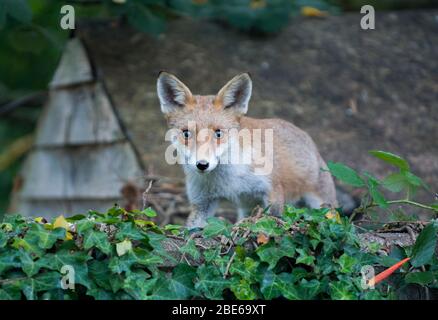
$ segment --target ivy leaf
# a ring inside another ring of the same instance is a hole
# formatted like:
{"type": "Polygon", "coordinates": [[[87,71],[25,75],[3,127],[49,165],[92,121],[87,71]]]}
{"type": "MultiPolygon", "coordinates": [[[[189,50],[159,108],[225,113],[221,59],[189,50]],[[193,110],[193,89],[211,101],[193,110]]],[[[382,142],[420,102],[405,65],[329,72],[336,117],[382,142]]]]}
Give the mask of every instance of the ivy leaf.
{"type": "Polygon", "coordinates": [[[197,280],[195,283],[195,289],[199,291],[206,299],[216,300],[219,299],[223,299],[222,294],[225,289],[230,285],[229,280],[223,278],[217,268],[211,265],[201,265],[197,270],[197,280]]]}
{"type": "Polygon", "coordinates": [[[320,289],[321,285],[319,281],[315,279],[313,279],[309,281],[303,278],[300,282],[298,287],[301,294],[301,299],[308,300],[314,299],[320,289]]]}
{"type": "Polygon", "coordinates": [[[8,237],[5,232],[2,232],[4,231],[0,229],[0,248],[4,248],[6,246],[8,239],[8,237]]]}
{"type": "Polygon", "coordinates": [[[40,247],[38,243],[38,238],[34,236],[29,236],[29,234],[26,234],[26,235],[23,239],[17,238],[14,239],[14,241],[11,246],[16,249],[20,249],[21,248],[28,252],[33,254],[36,256],[40,257],[44,254],[45,250],[40,247]]]}
{"type": "Polygon", "coordinates": [[[154,287],[156,286],[157,282],[162,281],[161,277],[152,277],[148,274],[144,272],[137,272],[135,273],[128,274],[123,284],[123,289],[131,295],[137,300],[146,300],[151,299],[151,294],[154,287]]]}
{"type": "Polygon", "coordinates": [[[21,265],[22,270],[26,273],[26,275],[30,277],[38,273],[40,269],[40,264],[39,264],[35,261],[34,260],[29,253],[23,250],[19,250],[19,257],[21,265]]]}
{"type": "Polygon", "coordinates": [[[131,250],[132,250],[132,245],[131,241],[127,240],[125,240],[121,242],[116,244],[116,251],[119,257],[125,254],[131,250]]]}
{"type": "Polygon", "coordinates": [[[238,300],[253,300],[257,298],[257,294],[255,292],[251,287],[251,285],[248,281],[244,279],[241,279],[232,284],[230,288],[238,300]]]}
{"type": "Polygon", "coordinates": [[[230,274],[234,275],[238,275],[244,279],[250,281],[250,282],[254,281],[257,277],[258,273],[257,274],[257,269],[259,265],[259,262],[249,257],[245,257],[243,261],[239,259],[236,260],[231,264],[230,269],[230,274]]]}
{"type": "Polygon", "coordinates": [[[203,235],[207,238],[211,238],[219,235],[223,235],[230,238],[232,226],[228,221],[214,217],[210,217],[207,221],[208,224],[205,227],[203,231],[203,235]]]}
{"type": "Polygon", "coordinates": [[[173,263],[177,264],[179,262],[163,248],[163,242],[167,239],[164,235],[155,233],[153,232],[149,232],[148,231],[147,236],[149,240],[149,243],[153,248],[154,249],[152,253],[156,255],[157,257],[161,257],[170,262],[173,263]]]}
{"type": "Polygon", "coordinates": [[[363,179],[358,175],[356,171],[349,167],[343,164],[329,161],[327,165],[332,175],[334,176],[338,179],[347,184],[351,185],[355,187],[365,187],[365,183],[363,179]]]}
{"type": "Polygon", "coordinates": [[[291,257],[291,258],[295,256],[295,246],[291,237],[287,236],[286,235],[278,246],[274,241],[270,241],[270,242],[257,248],[256,252],[259,257],[261,261],[269,263],[269,269],[273,269],[277,264],[278,261],[283,257],[291,257]]]}
{"type": "Polygon", "coordinates": [[[344,281],[337,281],[329,284],[330,294],[332,299],[335,300],[351,300],[356,299],[355,295],[353,292],[355,291],[353,285],[344,281]]]}
{"type": "Polygon", "coordinates": [[[83,245],[85,250],[87,250],[93,247],[95,247],[99,249],[104,253],[106,254],[110,254],[112,248],[107,236],[106,233],[94,230],[89,230],[85,233],[84,238],[83,245]]]}
{"type": "Polygon", "coordinates": [[[149,267],[163,263],[163,259],[159,256],[155,255],[151,252],[142,248],[136,248],[131,251],[128,253],[134,256],[136,260],[135,262],[141,265],[143,265],[149,267]]]}
{"type": "Polygon", "coordinates": [[[53,227],[54,229],[59,228],[65,228],[63,229],[69,230],[69,224],[66,219],[65,219],[63,215],[59,215],[55,220],[53,224],[53,227]]]}
{"type": "Polygon", "coordinates": [[[109,268],[113,273],[120,274],[124,272],[127,274],[131,274],[131,267],[137,260],[136,256],[133,255],[129,253],[120,257],[112,257],[109,261],[109,265],[108,263],[109,268]]]}
{"type": "Polygon", "coordinates": [[[198,260],[200,257],[200,253],[196,246],[195,242],[193,239],[189,239],[186,244],[179,249],[181,253],[190,255],[193,259],[198,260]]]}
{"type": "Polygon", "coordinates": [[[18,260],[18,255],[17,251],[13,250],[8,250],[0,252],[0,275],[4,272],[11,269],[15,268],[20,267],[20,263],[18,260]]]}
{"type": "Polygon", "coordinates": [[[392,153],[383,151],[374,150],[369,152],[369,153],[375,157],[380,159],[405,171],[409,171],[409,165],[407,161],[399,156],[392,153]]]}
{"type": "Polygon", "coordinates": [[[88,230],[94,228],[94,227],[96,224],[97,223],[93,220],[89,219],[83,219],[85,220],[78,221],[76,224],[76,229],[77,233],[82,235],[83,234],[88,230]]]}
{"type": "Polygon", "coordinates": [[[87,290],[87,295],[92,297],[96,300],[115,300],[114,297],[114,295],[112,293],[105,290],[103,290],[100,288],[95,288],[87,290]]]}
{"type": "Polygon", "coordinates": [[[303,249],[298,249],[297,247],[296,251],[299,253],[299,257],[295,260],[297,264],[301,263],[306,265],[313,266],[314,265],[315,257],[309,254],[303,249]]]}
{"type": "Polygon", "coordinates": [[[127,221],[122,223],[117,224],[117,228],[116,239],[121,241],[125,239],[134,240],[144,240],[148,237],[131,222],[127,221]]]}
{"type": "Polygon", "coordinates": [[[116,277],[117,275],[112,274],[110,269],[109,269],[107,261],[102,261],[94,260],[90,262],[89,267],[89,275],[91,279],[95,282],[98,287],[101,287],[98,289],[111,290],[112,288],[110,282],[111,277],[116,277]]]}
{"type": "Polygon", "coordinates": [[[63,228],[58,228],[51,230],[45,229],[43,225],[37,224],[32,224],[30,229],[24,239],[28,239],[34,237],[38,239],[38,246],[44,249],[48,249],[52,248],[56,241],[59,240],[65,239],[66,235],[66,230],[63,228]]]}
{"type": "Polygon", "coordinates": [[[353,271],[353,267],[357,264],[357,260],[354,258],[344,253],[342,256],[340,256],[337,262],[338,263],[340,267],[340,271],[343,273],[352,273],[353,271]]]}
{"type": "Polygon", "coordinates": [[[20,285],[22,289],[24,294],[28,300],[32,300],[36,299],[36,293],[43,291],[47,291],[59,288],[61,288],[60,283],[61,279],[61,275],[57,272],[47,272],[39,274],[31,278],[24,280],[20,281],[20,285]]]}
{"type": "MultiPolygon", "coordinates": [[[[13,290],[15,291],[10,290],[0,289],[0,300],[20,300],[21,296],[21,295],[20,291],[13,290]]],[[[0,14],[1,16],[1,12],[0,14]]]]}
{"type": "Polygon", "coordinates": [[[281,295],[282,291],[281,289],[282,287],[280,280],[279,275],[275,274],[272,270],[267,270],[264,274],[262,279],[261,282],[260,288],[264,298],[269,300],[277,298],[281,295]]]}
{"type": "Polygon", "coordinates": [[[180,264],[175,267],[171,275],[171,276],[166,277],[157,283],[157,286],[153,292],[151,299],[166,300],[181,300],[189,298],[196,293],[194,289],[194,279],[196,275],[196,269],[186,264],[180,264]]]}
{"type": "Polygon", "coordinates": [[[417,267],[424,265],[431,261],[433,256],[436,245],[437,239],[437,231],[433,223],[431,223],[425,227],[420,234],[417,239],[414,245],[412,250],[411,261],[412,266],[417,267]]]}
{"type": "Polygon", "coordinates": [[[260,218],[255,224],[251,225],[250,226],[251,231],[255,232],[256,233],[261,233],[265,234],[269,236],[279,236],[283,233],[281,228],[277,226],[277,223],[275,219],[271,217],[267,216],[260,218]]]}

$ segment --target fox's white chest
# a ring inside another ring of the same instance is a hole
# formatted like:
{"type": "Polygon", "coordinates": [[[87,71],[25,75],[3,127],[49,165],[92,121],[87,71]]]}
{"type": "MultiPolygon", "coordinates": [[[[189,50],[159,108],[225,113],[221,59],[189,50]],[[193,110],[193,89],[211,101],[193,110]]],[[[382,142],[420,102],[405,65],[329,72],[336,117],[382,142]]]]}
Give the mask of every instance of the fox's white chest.
{"type": "Polygon", "coordinates": [[[211,172],[205,174],[192,171],[186,168],[187,188],[188,196],[191,201],[208,198],[212,199],[225,198],[237,204],[242,198],[255,197],[261,197],[267,195],[271,189],[271,184],[269,176],[255,175],[249,166],[243,165],[219,165],[216,169],[211,172]]]}

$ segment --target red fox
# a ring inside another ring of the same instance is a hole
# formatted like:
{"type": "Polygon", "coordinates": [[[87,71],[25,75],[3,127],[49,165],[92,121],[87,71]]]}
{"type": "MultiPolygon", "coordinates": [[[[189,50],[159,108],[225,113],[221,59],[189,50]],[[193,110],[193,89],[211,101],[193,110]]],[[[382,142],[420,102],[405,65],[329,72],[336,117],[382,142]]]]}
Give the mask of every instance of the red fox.
{"type": "Polygon", "coordinates": [[[207,218],[213,216],[219,200],[226,199],[237,205],[239,219],[249,215],[257,205],[268,209],[274,215],[281,214],[286,203],[303,199],[310,208],[319,208],[323,205],[337,206],[336,192],[333,180],[314,142],[307,133],[290,123],[279,119],[256,119],[245,116],[252,91],[252,80],[247,72],[233,78],[214,96],[193,95],[187,86],[171,73],[160,72],[157,82],[157,91],[161,108],[171,129],[170,140],[174,149],[178,163],[182,164],[186,178],[187,195],[192,206],[192,212],[187,220],[187,227],[192,228],[205,226],[207,218]]]}

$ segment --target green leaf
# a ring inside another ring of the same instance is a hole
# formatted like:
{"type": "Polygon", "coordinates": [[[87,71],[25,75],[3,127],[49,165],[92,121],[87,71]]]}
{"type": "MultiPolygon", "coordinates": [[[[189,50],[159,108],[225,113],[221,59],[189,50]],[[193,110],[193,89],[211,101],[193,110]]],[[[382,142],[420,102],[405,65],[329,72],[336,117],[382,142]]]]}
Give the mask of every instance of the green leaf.
{"type": "Polygon", "coordinates": [[[413,283],[421,285],[427,285],[431,283],[435,280],[434,273],[430,271],[425,271],[427,272],[414,272],[408,273],[405,277],[405,282],[408,283],[413,283]]]}
{"type": "Polygon", "coordinates": [[[123,283],[123,289],[131,295],[137,300],[146,300],[151,299],[152,290],[156,287],[157,283],[162,280],[161,277],[150,277],[148,273],[142,272],[137,272],[135,273],[131,273],[128,275],[123,283]]]}
{"type": "Polygon", "coordinates": [[[417,267],[427,264],[432,259],[436,245],[437,239],[437,232],[436,228],[432,222],[425,227],[419,235],[413,247],[412,252],[411,258],[410,263],[411,261],[412,266],[417,267]]]}
{"type": "Polygon", "coordinates": [[[358,175],[356,171],[349,167],[343,164],[329,161],[327,165],[331,174],[337,178],[338,179],[347,184],[357,187],[364,187],[365,183],[363,179],[358,175]]]}
{"type": "Polygon", "coordinates": [[[282,291],[281,292],[282,285],[280,281],[280,277],[271,270],[267,270],[264,274],[262,279],[261,282],[260,288],[264,298],[269,300],[277,298],[281,295],[282,291]]]}
{"type": "Polygon", "coordinates": [[[163,262],[163,259],[159,256],[155,255],[151,252],[142,248],[136,248],[131,251],[128,253],[135,257],[135,262],[141,265],[143,265],[149,267],[164,263],[163,262]]]}
{"type": "Polygon", "coordinates": [[[155,233],[153,232],[149,232],[148,231],[147,236],[149,240],[149,244],[153,247],[154,251],[151,253],[158,257],[162,257],[167,261],[177,264],[178,262],[175,258],[167,252],[163,246],[163,242],[167,239],[164,235],[155,233]]]}
{"type": "Polygon", "coordinates": [[[378,190],[378,185],[375,181],[369,180],[368,183],[369,192],[373,200],[379,207],[383,208],[387,208],[388,206],[388,204],[385,198],[382,193],[378,190]]]}
{"type": "Polygon", "coordinates": [[[125,254],[129,251],[132,250],[132,245],[131,241],[127,240],[125,240],[121,242],[116,244],[116,251],[119,257],[125,254]]]}
{"type": "Polygon", "coordinates": [[[145,233],[135,226],[135,224],[129,221],[128,221],[121,223],[117,224],[118,231],[117,231],[116,235],[116,239],[122,241],[125,239],[134,240],[143,240],[147,239],[147,237],[145,233]]]}
{"type": "Polygon", "coordinates": [[[11,269],[15,268],[20,267],[20,264],[18,260],[18,255],[17,251],[13,250],[7,250],[3,251],[0,251],[0,275],[4,272],[11,269]]]}
{"type": "Polygon", "coordinates": [[[85,220],[78,221],[76,224],[76,229],[77,233],[81,235],[85,233],[88,230],[94,228],[94,227],[96,224],[97,223],[93,220],[89,219],[83,219],[85,220]]]}
{"type": "Polygon", "coordinates": [[[259,262],[249,257],[245,257],[243,261],[239,259],[235,259],[231,265],[230,268],[230,274],[233,275],[238,275],[244,279],[245,279],[251,282],[255,281],[258,275],[257,269],[259,265],[259,262]]]}
{"type": "Polygon", "coordinates": [[[148,217],[156,217],[157,215],[157,214],[153,209],[149,207],[140,212],[148,217]]]}
{"type": "Polygon", "coordinates": [[[205,227],[203,231],[203,235],[207,238],[211,238],[219,235],[223,235],[230,238],[232,226],[228,221],[214,217],[210,217],[207,221],[207,225],[205,227]]]}
{"type": "Polygon", "coordinates": [[[202,294],[204,298],[209,299],[215,300],[219,299],[223,299],[222,294],[223,292],[230,284],[229,280],[224,279],[216,267],[209,265],[201,265],[197,270],[197,281],[195,281],[195,290],[197,290],[202,294]]]}
{"type": "MultiPolygon", "coordinates": [[[[20,300],[21,296],[20,291],[15,291],[10,290],[0,289],[0,300],[20,300]]],[[[0,14],[1,16],[1,12],[0,14]]]]}
{"type": "Polygon", "coordinates": [[[276,220],[272,217],[266,216],[261,218],[254,224],[250,226],[251,231],[257,233],[261,232],[269,236],[279,236],[283,233],[282,229],[278,226],[276,220]]]}
{"type": "Polygon", "coordinates": [[[158,300],[179,300],[188,299],[195,294],[194,285],[194,279],[196,275],[196,269],[186,264],[181,264],[174,268],[171,276],[166,277],[157,282],[157,284],[153,291],[151,298],[158,300]]]}
{"type": "Polygon", "coordinates": [[[200,257],[200,253],[196,246],[195,242],[193,239],[189,239],[186,244],[179,249],[181,253],[186,254],[187,254],[193,258],[193,259],[198,260],[200,257]]]}
{"type": "Polygon", "coordinates": [[[112,274],[111,271],[108,266],[108,262],[104,261],[92,260],[89,264],[89,275],[92,281],[94,281],[98,287],[99,286],[102,289],[107,290],[111,290],[112,288],[111,289],[110,279],[113,277],[117,277],[117,275],[112,274]]]}
{"type": "Polygon", "coordinates": [[[298,288],[301,295],[302,299],[307,300],[315,299],[315,297],[319,291],[321,286],[320,282],[316,279],[313,279],[309,281],[305,279],[302,279],[299,284],[298,288]]]}
{"type": "Polygon", "coordinates": [[[354,258],[344,253],[342,256],[340,256],[337,262],[339,265],[341,269],[339,270],[343,273],[352,273],[353,271],[353,267],[357,264],[357,260],[354,258]]]}
{"type": "Polygon", "coordinates": [[[314,265],[315,257],[306,252],[306,250],[297,248],[296,250],[299,254],[298,259],[297,257],[296,262],[297,264],[301,263],[307,265],[312,266],[314,265]]]}
{"type": "Polygon", "coordinates": [[[382,185],[384,187],[389,190],[393,192],[399,192],[409,187],[409,184],[404,173],[400,173],[395,173],[388,176],[383,180],[382,185]]]}
{"type": "Polygon", "coordinates": [[[30,239],[28,238],[34,237],[38,239],[38,246],[44,249],[48,249],[52,248],[56,241],[59,240],[65,239],[66,234],[66,230],[63,228],[57,228],[53,230],[49,230],[45,229],[43,225],[37,224],[36,223],[31,225],[31,227],[26,236],[25,239],[30,239]]]}
{"type": "Polygon", "coordinates": [[[8,239],[8,237],[6,233],[2,230],[0,230],[0,248],[2,248],[6,246],[8,239]]]}
{"type": "Polygon", "coordinates": [[[99,249],[104,253],[106,254],[110,254],[112,248],[107,236],[106,233],[94,230],[89,230],[85,233],[84,238],[83,245],[85,250],[87,250],[93,247],[95,247],[99,249]]]}
{"type": "Polygon", "coordinates": [[[344,281],[337,281],[329,284],[331,298],[334,300],[352,300],[357,298],[353,292],[355,291],[353,285],[344,281]]]}
{"type": "Polygon", "coordinates": [[[46,291],[54,289],[61,288],[60,282],[61,280],[61,275],[57,272],[47,272],[36,275],[32,278],[20,281],[23,292],[28,300],[32,300],[36,299],[36,293],[43,291],[46,291]]]}
{"type": "Polygon", "coordinates": [[[163,259],[159,256],[155,255],[144,249],[140,248],[135,248],[124,255],[120,257],[115,257],[110,259],[109,263],[109,267],[112,272],[120,274],[121,272],[130,273],[131,271],[131,267],[135,264],[143,265],[149,267],[155,266],[155,265],[163,263],[163,259]]]}
{"type": "Polygon", "coordinates": [[[257,298],[257,295],[255,291],[251,288],[251,284],[246,280],[244,279],[240,279],[237,283],[237,281],[230,286],[231,290],[234,294],[238,300],[253,300],[257,298]]]}
{"type": "Polygon", "coordinates": [[[383,151],[374,150],[369,152],[373,156],[382,160],[399,168],[402,170],[407,171],[409,170],[409,165],[407,161],[399,156],[391,153],[383,151]]]}
{"type": "Polygon", "coordinates": [[[19,250],[19,258],[21,263],[21,267],[22,269],[26,274],[26,275],[30,277],[38,273],[41,267],[42,266],[35,261],[33,259],[29,253],[23,250],[19,250]]]}
{"type": "Polygon", "coordinates": [[[92,297],[96,300],[115,300],[114,296],[112,293],[105,290],[103,290],[100,288],[96,288],[92,289],[88,289],[87,291],[87,295],[92,297]]]}
{"type": "Polygon", "coordinates": [[[273,269],[277,264],[278,261],[283,257],[291,257],[291,258],[295,256],[295,246],[293,240],[290,236],[285,236],[282,240],[280,245],[278,245],[273,241],[268,242],[268,243],[261,246],[255,251],[260,258],[260,260],[269,264],[269,269],[273,269]]]}

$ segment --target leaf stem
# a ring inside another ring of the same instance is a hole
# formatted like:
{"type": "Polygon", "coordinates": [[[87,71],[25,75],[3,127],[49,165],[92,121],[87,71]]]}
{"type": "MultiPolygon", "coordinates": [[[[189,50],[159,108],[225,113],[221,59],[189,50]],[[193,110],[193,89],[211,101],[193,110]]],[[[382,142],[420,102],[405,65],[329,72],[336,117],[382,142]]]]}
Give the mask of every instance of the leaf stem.
{"type": "MultiPolygon", "coordinates": [[[[391,200],[386,202],[389,204],[407,204],[419,207],[424,209],[429,210],[435,211],[435,209],[427,205],[422,204],[408,199],[402,199],[400,200],[391,200]]],[[[373,206],[377,205],[373,203],[373,206]]]]}

